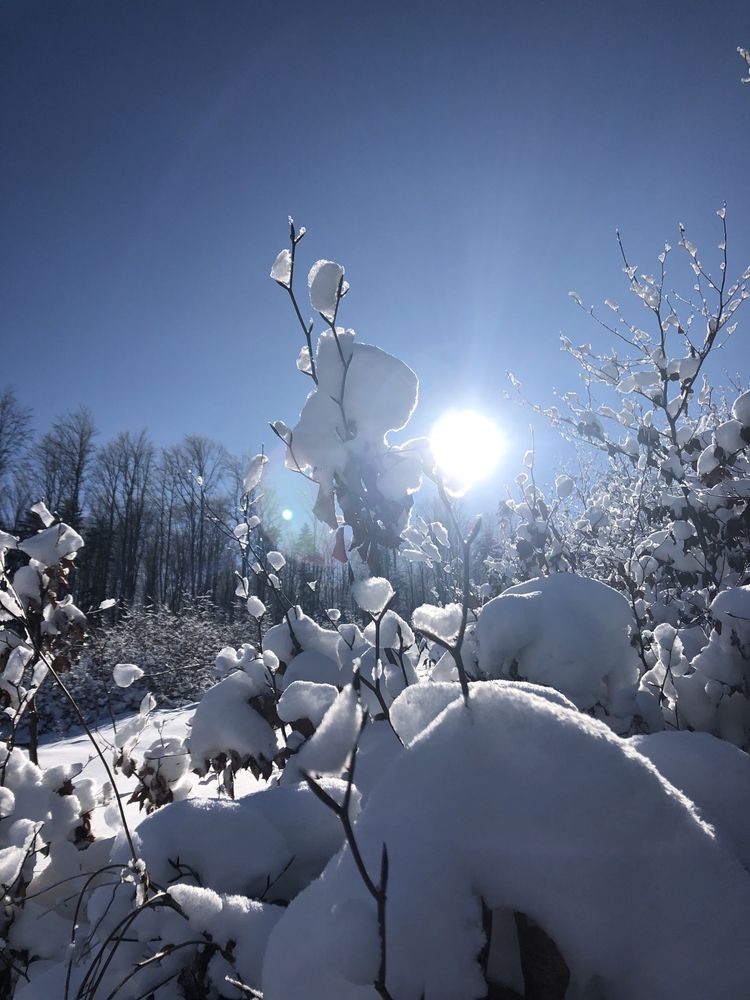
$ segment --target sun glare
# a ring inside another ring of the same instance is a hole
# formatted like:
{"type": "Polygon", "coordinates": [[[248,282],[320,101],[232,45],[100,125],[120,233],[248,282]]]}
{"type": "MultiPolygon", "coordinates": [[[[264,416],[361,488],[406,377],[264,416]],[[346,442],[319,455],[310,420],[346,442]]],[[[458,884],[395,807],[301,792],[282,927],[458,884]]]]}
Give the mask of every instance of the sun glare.
{"type": "Polygon", "coordinates": [[[488,477],[495,470],[506,444],[497,425],[489,418],[471,410],[452,410],[445,413],[434,425],[430,437],[433,454],[438,468],[446,479],[446,484],[455,492],[463,493],[477,482],[488,477]]]}
{"type": "Polygon", "coordinates": [[[284,521],[291,521],[294,516],[293,510],[286,508],[282,510],[281,515],[284,521]]]}

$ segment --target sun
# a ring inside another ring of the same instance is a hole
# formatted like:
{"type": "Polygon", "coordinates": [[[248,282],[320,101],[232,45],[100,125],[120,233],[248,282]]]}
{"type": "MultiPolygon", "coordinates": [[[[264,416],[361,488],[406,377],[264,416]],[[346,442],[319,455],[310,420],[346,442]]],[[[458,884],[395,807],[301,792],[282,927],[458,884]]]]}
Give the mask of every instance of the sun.
{"type": "Polygon", "coordinates": [[[441,472],[452,492],[463,493],[477,482],[488,477],[494,471],[505,448],[505,441],[498,427],[490,418],[471,410],[449,410],[433,426],[430,438],[433,454],[437,468],[441,472]]]}

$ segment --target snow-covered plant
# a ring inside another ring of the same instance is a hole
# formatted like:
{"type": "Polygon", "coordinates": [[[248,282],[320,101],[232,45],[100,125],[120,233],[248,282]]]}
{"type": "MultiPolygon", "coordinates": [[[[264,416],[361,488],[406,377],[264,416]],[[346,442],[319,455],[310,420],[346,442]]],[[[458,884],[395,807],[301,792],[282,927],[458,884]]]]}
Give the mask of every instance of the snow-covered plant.
{"type": "Polygon", "coordinates": [[[35,760],[38,736],[35,703],[37,692],[50,670],[56,675],[67,672],[76,658],[84,634],[85,616],[74,604],[70,590],[70,576],[76,555],[83,543],[82,537],[70,527],[54,518],[40,502],[32,509],[43,525],[36,533],[22,540],[4,532],[0,537],[0,660],[2,671],[0,682],[4,713],[9,730],[5,738],[11,750],[15,744],[25,713],[30,712],[31,757],[35,760]]]}
{"type": "Polygon", "coordinates": [[[750,83],[750,50],[738,46],[737,51],[741,58],[745,61],[748,72],[747,76],[741,78],[741,81],[744,85],[750,83]]]}
{"type": "MultiPolygon", "coordinates": [[[[297,249],[306,232],[290,221],[290,247],[277,254],[270,276],[287,291],[305,339],[296,367],[315,384],[293,428],[278,420],[270,426],[287,448],[286,466],[310,479],[319,487],[314,515],[336,531],[345,523],[352,529],[351,545],[374,572],[379,568],[378,546],[397,548],[412,502],[411,496],[420,486],[425,440],[414,440],[399,446],[388,443],[388,433],[405,427],[417,403],[418,383],[415,373],[402,362],[375,346],[357,342],[354,331],[337,325],[341,303],[349,288],[342,265],[319,259],[307,275],[311,305],[325,327],[313,345],[314,320],[304,321],[294,286],[297,249]]],[[[345,559],[342,534],[337,553],[345,559]]]]}
{"type": "Polygon", "coordinates": [[[0,974],[0,995],[11,998],[20,979],[28,979],[32,964],[63,955],[68,922],[75,921],[75,895],[59,894],[58,887],[84,880],[93,885],[105,869],[110,843],[95,832],[94,811],[106,807],[114,792],[114,812],[120,819],[132,863],[137,861],[125,814],[114,785],[113,771],[63,679],[76,657],[85,634],[86,618],[73,602],[70,592],[70,579],[76,554],[84,542],[77,532],[51,515],[42,502],[32,508],[43,528],[23,540],[4,533],[0,538],[0,603],[2,676],[0,680],[8,729],[0,746],[0,883],[3,892],[2,929],[4,965],[0,974]],[[100,787],[95,780],[81,776],[83,764],[40,767],[35,701],[43,681],[50,674],[73,708],[110,780],[100,787]],[[19,745],[23,734],[29,736],[29,752],[19,745]],[[32,720],[24,734],[23,725],[26,712],[32,720]]]}
{"type": "MultiPolygon", "coordinates": [[[[87,636],[80,649],[80,659],[66,675],[66,685],[86,718],[92,723],[138,711],[147,691],[152,693],[161,707],[172,707],[196,700],[215,681],[212,666],[217,650],[229,643],[242,643],[247,631],[246,615],[241,622],[228,622],[208,599],[185,596],[178,614],[163,606],[130,606],[122,608],[117,623],[97,622],[97,616],[89,612],[87,636]],[[125,687],[116,683],[114,672],[118,664],[135,664],[144,674],[125,687]]],[[[40,731],[63,733],[78,722],[75,710],[56,685],[44,685],[36,699],[40,731]]]]}
{"type": "MultiPolygon", "coordinates": [[[[532,406],[580,448],[586,444],[606,457],[606,465],[583,464],[579,472],[559,475],[551,496],[535,481],[533,448],[516,482],[520,497],[509,496],[501,507],[501,525],[506,539],[488,565],[500,590],[517,580],[566,570],[598,579],[626,593],[637,628],[633,636],[642,664],[642,724],[654,728],[662,715],[668,726],[702,728],[750,747],[750,727],[746,724],[747,682],[744,669],[712,678],[696,656],[710,637],[712,651],[720,646],[721,619],[712,609],[723,593],[747,582],[750,569],[750,393],[735,389],[734,396],[714,391],[707,377],[712,357],[735,331],[738,311],[748,296],[749,269],[733,282],[727,274],[727,212],[722,208],[719,270],[712,276],[682,226],[678,245],[694,281],[691,293],[670,292],[665,280],[672,247],[664,246],[657,275],[641,274],[629,261],[618,235],[628,286],[650,319],[652,332],[626,317],[618,302],[606,300],[614,321],[603,320],[593,308],[586,311],[613,337],[613,347],[603,351],[562,338],[563,350],[578,363],[585,390],[560,395],[561,407],[532,406]],[[646,694],[657,701],[659,713],[649,709],[646,694]]],[[[510,376],[520,394],[520,383],[510,376]]]]}

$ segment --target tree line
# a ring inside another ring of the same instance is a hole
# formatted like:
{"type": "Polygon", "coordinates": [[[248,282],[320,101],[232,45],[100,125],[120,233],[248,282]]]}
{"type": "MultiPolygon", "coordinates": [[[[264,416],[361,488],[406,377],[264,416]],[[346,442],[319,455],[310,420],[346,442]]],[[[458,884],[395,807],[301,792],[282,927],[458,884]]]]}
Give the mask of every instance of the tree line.
{"type": "MultiPolygon", "coordinates": [[[[177,444],[159,449],[145,431],[124,431],[101,443],[93,415],[82,405],[57,417],[43,433],[33,434],[31,409],[23,405],[10,385],[0,392],[0,529],[22,536],[41,527],[29,508],[40,500],[84,536],[85,545],[76,564],[76,600],[82,607],[95,608],[105,599],[115,598],[119,607],[152,604],[178,613],[196,597],[206,598],[229,619],[246,614],[235,592],[244,561],[232,528],[237,524],[248,457],[231,455],[221,444],[202,435],[188,434],[177,444]]],[[[265,576],[250,573],[252,589],[277,617],[290,599],[321,620],[328,608],[351,608],[349,565],[332,558],[334,539],[321,536],[314,521],[304,523],[296,533],[287,534],[272,489],[264,488],[253,502],[253,511],[262,519],[252,544],[257,556],[281,547],[289,557],[280,575],[280,593],[273,592],[265,576]]],[[[406,610],[425,600],[441,577],[423,564],[414,565],[389,553],[391,577],[400,581],[398,605],[406,610]]]]}
{"type": "MultiPolygon", "coordinates": [[[[101,444],[94,419],[87,407],[80,406],[59,416],[43,434],[32,434],[32,411],[20,403],[12,387],[6,387],[0,395],[0,523],[4,530],[23,534],[40,527],[29,509],[39,499],[86,538],[75,583],[79,602],[91,607],[110,597],[123,604],[154,603],[178,611],[185,599],[206,596],[218,607],[232,613],[238,548],[226,530],[233,525],[242,488],[244,459],[232,455],[219,443],[197,434],[187,434],[179,444],[157,449],[146,431],[123,431],[101,444]]],[[[260,543],[275,545],[277,514],[266,504],[262,512],[265,524],[260,543]]]]}

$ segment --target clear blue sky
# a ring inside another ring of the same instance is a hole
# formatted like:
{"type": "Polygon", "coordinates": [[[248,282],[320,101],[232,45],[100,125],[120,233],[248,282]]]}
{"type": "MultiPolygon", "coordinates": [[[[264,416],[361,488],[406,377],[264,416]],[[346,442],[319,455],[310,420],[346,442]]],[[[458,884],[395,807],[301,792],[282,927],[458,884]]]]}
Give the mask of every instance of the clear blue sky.
{"type": "Polygon", "coordinates": [[[294,420],[310,384],[294,370],[300,340],[284,294],[268,279],[269,266],[286,239],[288,213],[308,228],[304,258],[330,257],[345,264],[352,287],[342,318],[362,339],[394,352],[420,374],[422,401],[414,432],[424,432],[447,404],[474,405],[507,423],[515,440],[509,476],[527,444],[527,417],[502,401],[506,369],[512,368],[538,397],[551,402],[551,387],[572,388],[574,369],[558,352],[558,334],[589,341],[595,332],[566,296],[573,287],[590,301],[627,297],[613,233],[620,226],[633,260],[649,270],[666,237],[676,244],[678,220],[685,222],[697,243],[714,247],[719,239],[715,209],[727,199],[734,264],[750,261],[750,87],[742,87],[736,45],[750,46],[750,2],[704,2],[356,2],[233,0],[4,0],[0,9],[2,336],[0,385],[10,381],[35,412],[38,428],[79,401],[91,407],[104,439],[120,430],[148,427],[157,444],[173,443],[186,432],[203,432],[238,453],[271,444],[267,419],[294,420]]]}

